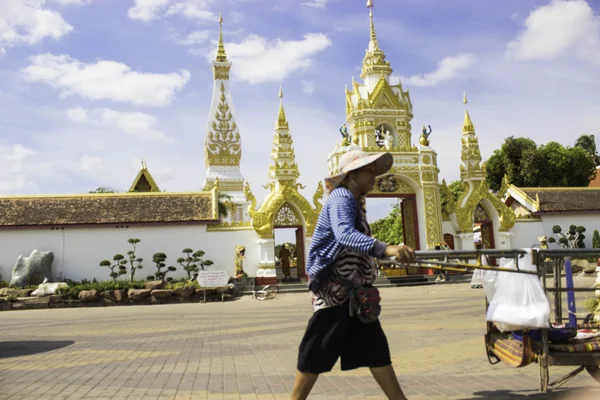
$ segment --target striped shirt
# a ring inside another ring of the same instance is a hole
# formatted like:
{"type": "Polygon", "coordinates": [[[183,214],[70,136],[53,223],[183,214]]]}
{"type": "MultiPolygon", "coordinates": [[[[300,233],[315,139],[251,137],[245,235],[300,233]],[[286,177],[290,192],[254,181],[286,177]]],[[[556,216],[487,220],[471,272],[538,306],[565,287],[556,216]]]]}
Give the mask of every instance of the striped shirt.
{"type": "Polygon", "coordinates": [[[379,241],[372,237],[366,217],[366,211],[351,192],[346,187],[338,187],[330,193],[319,216],[313,235],[307,261],[307,270],[310,280],[316,279],[320,281],[319,289],[311,292],[314,311],[315,310],[340,304],[347,300],[347,292],[344,286],[344,280],[358,286],[374,283],[377,272],[373,257],[381,258],[387,244],[379,241]]]}

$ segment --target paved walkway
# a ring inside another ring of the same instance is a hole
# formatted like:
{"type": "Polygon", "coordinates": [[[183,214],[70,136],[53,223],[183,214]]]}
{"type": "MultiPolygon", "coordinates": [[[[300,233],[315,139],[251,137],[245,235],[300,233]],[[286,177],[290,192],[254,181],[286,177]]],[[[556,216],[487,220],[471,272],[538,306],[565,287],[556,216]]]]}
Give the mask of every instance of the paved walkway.
{"type": "MultiPolygon", "coordinates": [[[[52,399],[288,399],[294,375],[297,347],[311,312],[307,294],[285,294],[273,300],[261,302],[245,297],[235,302],[221,303],[15,311],[0,313],[0,399],[52,399]]],[[[488,364],[485,354],[483,338],[484,326],[483,291],[470,289],[465,283],[453,285],[383,289],[382,323],[390,341],[395,368],[409,399],[452,399],[549,398],[538,394],[539,379],[537,364],[520,369],[488,364]]],[[[319,379],[310,399],[384,399],[383,395],[366,369],[341,373],[339,366],[319,379]]],[[[554,398],[600,399],[600,385],[586,374],[581,374],[554,398]]],[[[556,379],[566,369],[552,368],[550,377],[556,379]]]]}

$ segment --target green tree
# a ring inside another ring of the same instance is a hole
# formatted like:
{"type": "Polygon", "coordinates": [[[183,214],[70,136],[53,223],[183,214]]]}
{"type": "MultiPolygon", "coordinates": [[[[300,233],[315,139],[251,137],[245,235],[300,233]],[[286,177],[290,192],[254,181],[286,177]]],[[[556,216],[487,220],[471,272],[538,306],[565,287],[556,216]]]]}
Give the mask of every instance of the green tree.
{"type": "Polygon", "coordinates": [[[231,196],[228,195],[223,193],[219,192],[217,208],[218,209],[218,213],[219,219],[223,219],[227,218],[230,214],[231,210],[231,196]]]}
{"type": "Polygon", "coordinates": [[[121,191],[111,187],[106,186],[102,186],[92,191],[87,192],[90,193],[101,193],[99,194],[106,193],[120,193],[121,191]]]}
{"type": "Polygon", "coordinates": [[[111,271],[109,275],[113,280],[113,283],[116,283],[118,277],[127,273],[126,266],[127,261],[124,256],[120,254],[116,254],[113,258],[114,265],[110,260],[103,260],[98,264],[102,267],[108,267],[111,271]],[[119,268],[116,270],[115,272],[115,268],[119,268]]]}
{"type": "Polygon", "coordinates": [[[566,147],[556,142],[550,142],[539,147],[529,138],[516,138],[512,137],[507,138],[499,150],[496,150],[486,163],[486,176],[489,187],[494,191],[498,191],[502,185],[503,176],[507,175],[509,182],[519,187],[586,187],[595,176],[596,171],[594,159],[589,152],[580,146],[566,147]]]}
{"type": "Polygon", "coordinates": [[[575,147],[581,148],[590,154],[592,157],[596,166],[600,165],[600,157],[597,151],[596,141],[594,135],[586,135],[584,134],[579,137],[575,143],[575,147]]]}
{"type": "Polygon", "coordinates": [[[586,236],[582,234],[586,231],[586,228],[582,226],[570,225],[569,230],[565,233],[562,232],[562,228],[558,225],[554,225],[552,229],[554,234],[559,237],[558,241],[553,237],[548,238],[548,243],[558,243],[562,247],[567,249],[585,248],[584,240],[586,236]]]}
{"type": "Polygon", "coordinates": [[[213,265],[213,262],[210,260],[204,260],[202,258],[205,254],[205,252],[201,250],[195,252],[191,249],[187,248],[181,251],[186,254],[186,258],[182,257],[178,258],[177,261],[183,268],[188,274],[188,279],[192,279],[192,273],[196,275],[199,271],[200,267],[203,271],[205,266],[213,265]]]}
{"type": "Polygon", "coordinates": [[[135,253],[137,244],[141,241],[139,240],[141,239],[131,238],[127,241],[133,246],[133,250],[127,252],[128,259],[130,266],[130,282],[133,282],[134,280],[135,273],[137,269],[143,269],[142,263],[143,259],[135,256],[137,255],[135,253]]]}
{"type": "Polygon", "coordinates": [[[453,194],[454,198],[454,201],[457,201],[465,190],[465,186],[461,180],[458,180],[451,182],[449,186],[448,187],[449,191],[453,194]]]}
{"type": "Polygon", "coordinates": [[[157,271],[153,276],[151,275],[146,278],[150,279],[154,279],[163,281],[167,280],[171,280],[172,278],[165,279],[168,272],[176,271],[176,267],[172,266],[167,266],[165,262],[167,258],[166,254],[162,253],[155,253],[153,256],[153,261],[156,265],[157,271]],[[166,267],[165,272],[161,269],[166,267]]]}
{"type": "Polygon", "coordinates": [[[403,228],[401,210],[400,204],[394,204],[389,214],[389,215],[370,224],[372,235],[379,240],[391,244],[397,245],[403,242],[403,228]]]}
{"type": "Polygon", "coordinates": [[[596,230],[594,230],[592,238],[592,247],[595,248],[600,248],[600,233],[597,228],[596,230]]]}

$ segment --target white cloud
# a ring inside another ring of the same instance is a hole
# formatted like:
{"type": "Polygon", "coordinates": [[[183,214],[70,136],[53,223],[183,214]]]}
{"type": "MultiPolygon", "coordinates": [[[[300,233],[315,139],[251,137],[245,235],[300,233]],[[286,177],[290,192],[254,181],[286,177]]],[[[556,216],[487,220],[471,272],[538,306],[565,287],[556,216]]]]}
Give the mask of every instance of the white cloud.
{"type": "Polygon", "coordinates": [[[84,5],[91,4],[92,0],[51,0],[56,3],[57,3],[62,6],[76,5],[79,6],[84,5]]]}
{"type": "Polygon", "coordinates": [[[130,19],[145,21],[147,22],[158,18],[162,15],[167,16],[171,16],[179,14],[189,19],[198,20],[216,20],[216,15],[208,10],[208,6],[214,0],[135,0],[134,6],[128,10],[128,15],[130,19]]]}
{"type": "Polygon", "coordinates": [[[95,156],[85,155],[84,154],[81,158],[80,167],[82,171],[92,171],[100,169],[104,169],[104,162],[103,158],[95,156]]]}
{"type": "Polygon", "coordinates": [[[472,65],[476,58],[471,54],[462,54],[462,53],[455,56],[448,56],[441,60],[437,68],[434,72],[402,78],[402,81],[406,84],[419,87],[429,87],[434,86],[442,82],[450,80],[457,77],[465,69],[472,65]]]}
{"type": "MultiPolygon", "coordinates": [[[[233,61],[234,65],[232,72],[235,78],[254,84],[272,81],[282,81],[291,73],[298,70],[305,70],[311,66],[315,55],[325,49],[331,46],[331,41],[325,34],[306,34],[302,40],[283,40],[279,39],[268,41],[259,35],[250,35],[240,43],[226,43],[227,56],[233,61]]],[[[213,60],[216,53],[216,48],[206,56],[209,60],[213,60]]]]}
{"type": "Polygon", "coordinates": [[[190,74],[186,69],[179,73],[157,74],[132,71],[128,65],[114,61],[101,61],[91,64],[86,64],[65,55],[42,54],[32,58],[32,63],[22,71],[25,79],[35,82],[43,82],[61,91],[61,95],[65,96],[76,94],[91,100],[110,100],[118,102],[127,102],[138,105],[157,106],[163,106],[171,103],[175,95],[175,91],[182,89],[190,78],[190,74]]]}
{"type": "Polygon", "coordinates": [[[182,39],[178,40],[178,43],[185,45],[192,45],[204,43],[208,40],[210,36],[213,32],[205,30],[201,31],[195,31],[188,34],[182,39]]]}
{"type": "Polygon", "coordinates": [[[175,140],[167,136],[157,128],[158,120],[155,116],[139,112],[123,112],[105,108],[89,110],[79,107],[75,108],[71,108],[67,110],[67,116],[72,120],[76,122],[88,122],[99,126],[118,130],[140,140],[149,142],[153,141],[172,142],[175,140]]]}
{"type": "Polygon", "coordinates": [[[325,8],[325,7],[328,3],[328,2],[332,0],[311,0],[301,3],[302,5],[311,7],[316,8],[325,8]]]}
{"type": "Polygon", "coordinates": [[[301,88],[302,92],[307,93],[305,94],[310,94],[314,93],[315,89],[315,83],[311,81],[301,81],[301,88]]]}
{"type": "Polygon", "coordinates": [[[519,61],[538,60],[549,60],[564,56],[574,55],[585,61],[590,61],[600,66],[600,18],[594,14],[593,10],[585,0],[553,0],[550,4],[538,8],[531,12],[525,22],[525,28],[518,38],[507,45],[506,52],[508,57],[519,61]]]}
{"type": "Polygon", "coordinates": [[[32,185],[31,181],[27,178],[26,167],[28,162],[28,158],[36,154],[36,152],[18,143],[8,147],[0,145],[0,167],[4,173],[0,178],[0,193],[14,192],[25,189],[28,185],[32,185]]]}
{"type": "Polygon", "coordinates": [[[19,44],[35,44],[47,38],[51,38],[58,40],[74,28],[66,22],[58,12],[44,8],[46,0],[0,0],[0,48],[13,46],[19,44]]]}
{"type": "Polygon", "coordinates": [[[75,108],[71,108],[67,110],[67,114],[70,119],[76,122],[82,122],[89,121],[87,110],[81,107],[77,107],[75,108]]]}

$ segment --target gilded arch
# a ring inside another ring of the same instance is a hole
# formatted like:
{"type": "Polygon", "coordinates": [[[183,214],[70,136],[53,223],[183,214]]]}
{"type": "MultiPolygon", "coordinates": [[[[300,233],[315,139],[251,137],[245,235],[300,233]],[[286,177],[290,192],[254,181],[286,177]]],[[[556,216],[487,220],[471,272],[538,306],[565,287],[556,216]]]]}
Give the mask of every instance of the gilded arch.
{"type": "MultiPolygon", "coordinates": [[[[292,181],[288,181],[269,184],[271,191],[262,204],[259,209],[256,209],[256,199],[247,183],[244,188],[244,193],[247,201],[252,202],[248,210],[249,214],[252,219],[252,226],[260,238],[265,239],[270,239],[274,237],[274,229],[277,225],[277,217],[279,212],[283,209],[287,208],[293,213],[295,218],[300,221],[305,228],[307,236],[312,236],[322,205],[319,201],[324,194],[324,190],[320,181],[313,197],[313,207],[297,190],[303,186],[292,181]],[[297,214],[298,210],[301,215],[297,214]]],[[[286,210],[287,218],[291,218],[286,210]]]]}
{"type": "Polygon", "coordinates": [[[496,196],[490,192],[487,182],[483,180],[473,181],[467,183],[463,183],[465,190],[458,200],[456,210],[457,223],[461,232],[473,232],[473,219],[477,206],[484,200],[488,200],[499,215],[499,231],[506,232],[510,230],[515,225],[515,215],[513,211],[496,196]]]}

